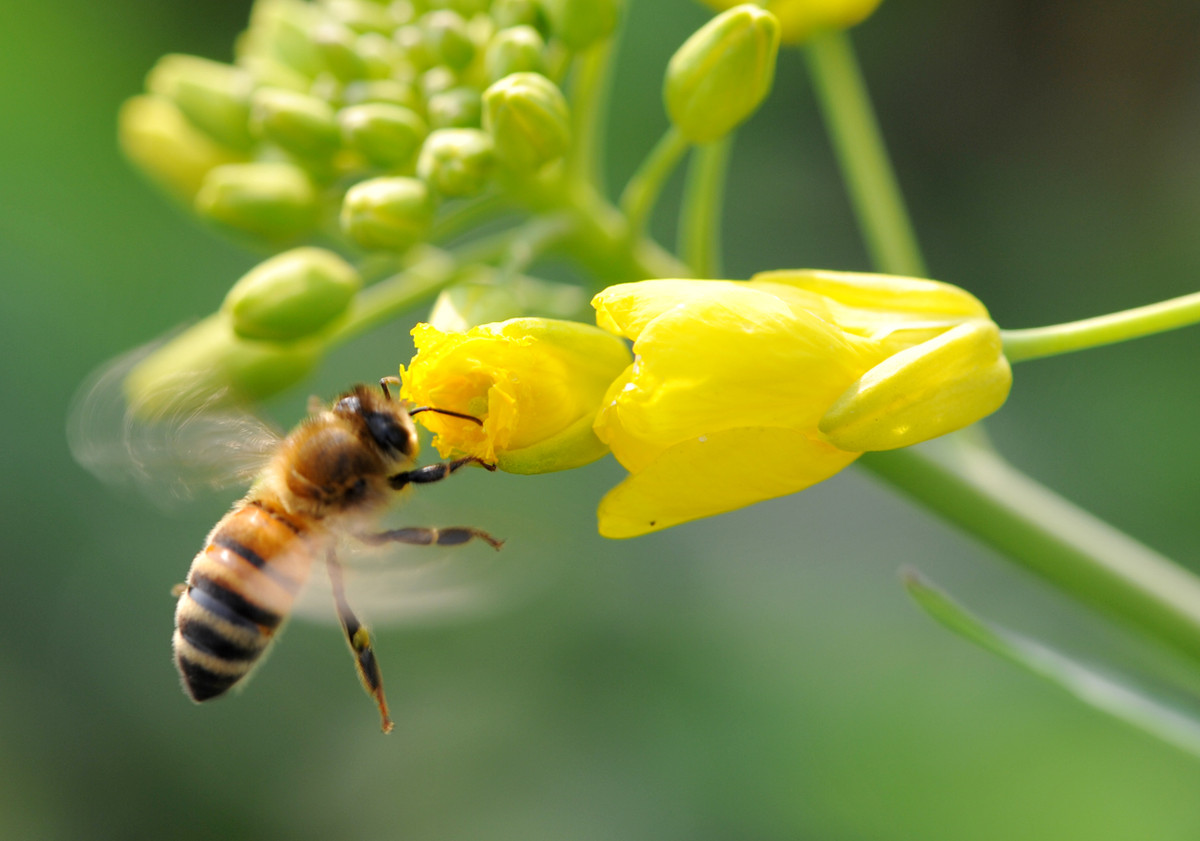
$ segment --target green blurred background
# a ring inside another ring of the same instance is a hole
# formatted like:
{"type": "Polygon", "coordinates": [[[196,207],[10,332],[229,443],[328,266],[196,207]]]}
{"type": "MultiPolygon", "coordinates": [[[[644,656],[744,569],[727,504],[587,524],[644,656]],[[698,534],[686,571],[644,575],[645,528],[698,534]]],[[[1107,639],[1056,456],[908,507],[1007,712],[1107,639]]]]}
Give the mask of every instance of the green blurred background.
{"type": "MultiPolygon", "coordinates": [[[[247,693],[199,708],[182,696],[168,653],[173,601],[168,595],[226,501],[210,500],[173,517],[104,487],[70,461],[63,430],[71,392],[100,361],[214,309],[232,280],[258,260],[168,205],[121,160],[114,142],[116,111],[160,54],[182,51],[227,60],[250,3],[50,0],[9,9],[0,88],[0,303],[4,560],[0,575],[0,839],[622,839],[891,841],[895,839],[1194,839],[1200,836],[1200,765],[948,635],[910,605],[895,572],[914,564],[985,613],[1101,661],[1136,649],[1093,617],[854,470],[803,494],[632,542],[606,542],[595,536],[593,504],[621,473],[610,461],[569,475],[525,478],[473,474],[429,494],[461,520],[509,537],[505,556],[538,569],[537,585],[510,611],[381,631],[377,640],[398,728],[385,739],[333,626],[295,622],[247,693]]],[[[1195,290],[1200,273],[1200,7],[1190,0],[959,3],[952,0],[890,0],[854,36],[933,274],[978,293],[1003,326],[1028,326],[1101,313],[1195,290]]],[[[1200,353],[1195,330],[1019,367],[1011,402],[988,424],[1003,451],[1030,474],[1196,570],[1200,353]]],[[[738,139],[727,206],[729,276],[785,266],[868,268],[798,54],[783,55],[771,100],[738,139]]],[[[623,178],[664,127],[658,88],[666,58],[707,13],[689,0],[632,0],[613,116],[612,176],[623,178]]],[[[308,388],[320,393],[395,371],[417,313],[333,356],[308,388]]],[[[304,395],[275,408],[293,420],[304,395]]],[[[669,240],[671,199],[659,230],[669,240]]]]}

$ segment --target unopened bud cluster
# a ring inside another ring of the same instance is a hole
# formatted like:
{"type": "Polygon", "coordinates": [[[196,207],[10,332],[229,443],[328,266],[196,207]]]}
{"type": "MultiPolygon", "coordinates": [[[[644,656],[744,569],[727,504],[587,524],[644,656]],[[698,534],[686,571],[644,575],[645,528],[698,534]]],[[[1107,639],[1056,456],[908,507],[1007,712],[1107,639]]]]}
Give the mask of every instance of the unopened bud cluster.
{"type": "Polygon", "coordinates": [[[294,242],[336,222],[347,241],[360,248],[402,250],[425,238],[441,199],[476,196],[506,172],[528,178],[567,153],[570,143],[568,106],[555,80],[573,51],[584,50],[613,33],[620,10],[616,0],[257,0],[231,64],[185,55],[166,55],[149,73],[146,93],[125,104],[120,133],[126,153],[150,176],[193,205],[198,214],[227,228],[276,243],[294,242]]]}

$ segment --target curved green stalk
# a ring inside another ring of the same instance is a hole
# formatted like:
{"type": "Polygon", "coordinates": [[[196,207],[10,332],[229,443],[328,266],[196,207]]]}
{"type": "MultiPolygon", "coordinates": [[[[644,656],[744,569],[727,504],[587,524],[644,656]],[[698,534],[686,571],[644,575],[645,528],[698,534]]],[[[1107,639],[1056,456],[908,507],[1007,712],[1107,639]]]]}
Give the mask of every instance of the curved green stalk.
{"type": "Polygon", "coordinates": [[[874,263],[882,271],[892,274],[925,277],[926,270],[865,86],[849,39],[842,30],[828,30],[812,36],[805,52],[820,107],[874,263]]]}
{"type": "Polygon", "coordinates": [[[691,144],[676,127],[671,126],[660,139],[628,182],[621,196],[619,205],[627,220],[631,236],[636,238],[643,234],[651,213],[665,183],[691,144]]]}
{"type": "Polygon", "coordinates": [[[956,446],[936,445],[865,454],[858,462],[877,476],[1029,570],[1087,604],[1119,618],[1152,637],[1200,662],[1200,580],[1163,556],[1024,475],[991,450],[957,442],[956,446]]]}
{"type": "Polygon", "coordinates": [[[698,147],[690,162],[683,197],[679,227],[679,253],[697,277],[715,278],[722,274],[721,241],[721,212],[723,208],[725,181],[733,140],[733,134],[720,140],[698,147]]]}
{"type": "Polygon", "coordinates": [[[1001,331],[1005,356],[1012,362],[1041,358],[1133,339],[1200,323],[1200,292],[1187,295],[1141,307],[1087,319],[1043,327],[1001,331]]]}

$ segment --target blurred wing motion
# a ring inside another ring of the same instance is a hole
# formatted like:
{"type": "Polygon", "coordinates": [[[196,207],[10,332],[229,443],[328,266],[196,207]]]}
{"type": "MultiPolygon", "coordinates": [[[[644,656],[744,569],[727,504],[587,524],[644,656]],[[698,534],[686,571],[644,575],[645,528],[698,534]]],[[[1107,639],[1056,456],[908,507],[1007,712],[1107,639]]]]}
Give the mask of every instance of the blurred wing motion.
{"type": "MultiPolygon", "coordinates": [[[[527,597],[534,578],[527,568],[529,559],[501,552],[481,543],[447,548],[393,544],[382,547],[366,547],[349,538],[342,540],[336,553],[346,597],[367,625],[374,627],[427,626],[474,620],[502,612],[527,597]]],[[[325,569],[314,568],[308,585],[297,600],[293,614],[303,618],[329,624],[337,621],[329,575],[325,569]]]]}
{"type": "Polygon", "coordinates": [[[153,408],[146,401],[131,403],[126,397],[125,381],[131,370],[158,346],[153,342],[110,361],[87,378],[73,397],[67,431],[69,446],[75,461],[102,480],[113,485],[135,485],[157,503],[193,498],[197,490],[249,485],[281,441],[280,433],[249,412],[223,404],[224,391],[200,391],[195,378],[184,375],[156,391],[153,408]]]}

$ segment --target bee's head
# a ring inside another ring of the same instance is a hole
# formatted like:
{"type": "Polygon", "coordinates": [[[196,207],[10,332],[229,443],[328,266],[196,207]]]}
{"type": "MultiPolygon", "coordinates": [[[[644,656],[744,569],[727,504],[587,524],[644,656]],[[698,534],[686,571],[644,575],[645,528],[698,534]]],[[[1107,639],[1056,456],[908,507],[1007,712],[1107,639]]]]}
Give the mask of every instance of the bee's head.
{"type": "Polygon", "coordinates": [[[332,407],[333,413],[361,425],[364,439],[373,443],[387,459],[403,465],[415,461],[418,451],[417,433],[412,419],[401,402],[391,397],[386,390],[378,391],[360,384],[339,398],[332,407]]]}

